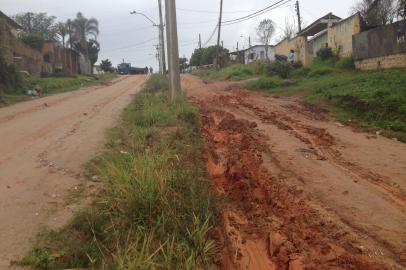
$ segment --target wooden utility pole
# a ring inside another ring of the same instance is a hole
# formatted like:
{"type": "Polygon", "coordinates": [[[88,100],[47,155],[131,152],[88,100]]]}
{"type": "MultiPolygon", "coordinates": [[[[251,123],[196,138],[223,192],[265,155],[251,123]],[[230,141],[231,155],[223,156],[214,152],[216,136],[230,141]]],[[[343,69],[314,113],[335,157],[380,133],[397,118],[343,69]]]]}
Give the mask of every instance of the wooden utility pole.
{"type": "Polygon", "coordinates": [[[221,30],[222,19],[223,7],[223,0],[220,0],[220,11],[218,27],[218,32],[217,47],[216,64],[216,68],[219,68],[220,66],[219,60],[220,52],[220,48],[221,30]]]}
{"type": "Polygon", "coordinates": [[[201,36],[201,34],[199,34],[199,49],[202,49],[201,36]]]}
{"type": "Polygon", "coordinates": [[[162,11],[162,5],[161,0],[158,0],[159,11],[159,15],[160,23],[159,28],[160,34],[159,32],[160,46],[160,58],[161,74],[164,75],[166,74],[166,62],[165,49],[164,30],[164,25],[162,11]]]}
{"type": "Polygon", "coordinates": [[[167,25],[167,40],[168,54],[169,78],[170,82],[171,94],[172,98],[182,94],[181,93],[180,71],[179,58],[178,38],[177,29],[176,6],[175,0],[165,0],[166,19],[167,25]]]}
{"type": "Polygon", "coordinates": [[[299,32],[301,32],[302,28],[301,18],[300,11],[300,6],[299,1],[296,1],[296,10],[298,18],[298,24],[299,32]]]}

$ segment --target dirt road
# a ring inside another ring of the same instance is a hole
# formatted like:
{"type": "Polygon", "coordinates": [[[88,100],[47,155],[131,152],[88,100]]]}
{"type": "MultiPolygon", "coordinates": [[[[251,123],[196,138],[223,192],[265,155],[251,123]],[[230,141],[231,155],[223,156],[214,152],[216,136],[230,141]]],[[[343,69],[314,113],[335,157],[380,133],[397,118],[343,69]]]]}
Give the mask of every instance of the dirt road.
{"type": "Polygon", "coordinates": [[[66,222],[70,218],[72,213],[78,206],[78,195],[89,181],[81,177],[81,166],[103,148],[103,142],[105,138],[105,131],[116,123],[122,111],[140,89],[145,79],[144,75],[143,76],[121,77],[108,85],[88,88],[76,91],[43,98],[0,109],[0,253],[0,269],[7,269],[11,260],[17,259],[26,252],[32,246],[30,242],[44,226],[58,227],[66,222]]]}
{"type": "Polygon", "coordinates": [[[224,242],[229,244],[224,248],[222,264],[224,269],[369,269],[406,269],[406,145],[383,137],[356,131],[341,124],[316,108],[304,105],[294,98],[277,98],[264,94],[244,91],[237,85],[229,83],[206,83],[192,76],[184,76],[182,82],[190,99],[201,111],[208,158],[208,169],[217,190],[228,199],[222,212],[224,221],[224,242]]]}

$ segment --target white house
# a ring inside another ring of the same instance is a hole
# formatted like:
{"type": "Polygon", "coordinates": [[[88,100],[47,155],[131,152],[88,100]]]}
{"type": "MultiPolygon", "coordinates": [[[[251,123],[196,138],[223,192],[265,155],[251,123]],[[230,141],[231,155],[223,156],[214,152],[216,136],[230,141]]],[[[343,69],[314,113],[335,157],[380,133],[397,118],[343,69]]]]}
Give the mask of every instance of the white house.
{"type": "Polygon", "coordinates": [[[274,46],[270,45],[256,45],[244,50],[244,62],[245,64],[249,64],[255,61],[260,60],[265,60],[266,58],[266,51],[268,51],[268,58],[271,62],[275,60],[274,46]]]}

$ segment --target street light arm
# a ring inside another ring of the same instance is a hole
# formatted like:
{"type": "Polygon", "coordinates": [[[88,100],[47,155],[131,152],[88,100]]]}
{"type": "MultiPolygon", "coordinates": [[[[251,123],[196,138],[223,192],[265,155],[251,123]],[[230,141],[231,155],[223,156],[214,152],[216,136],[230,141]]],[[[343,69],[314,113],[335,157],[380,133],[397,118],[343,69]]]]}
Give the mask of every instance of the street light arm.
{"type": "Polygon", "coordinates": [[[139,14],[137,15],[141,15],[143,16],[153,24],[153,26],[160,26],[157,24],[151,19],[146,15],[140,12],[133,11],[129,13],[133,15],[135,14],[135,15],[139,14]]]}

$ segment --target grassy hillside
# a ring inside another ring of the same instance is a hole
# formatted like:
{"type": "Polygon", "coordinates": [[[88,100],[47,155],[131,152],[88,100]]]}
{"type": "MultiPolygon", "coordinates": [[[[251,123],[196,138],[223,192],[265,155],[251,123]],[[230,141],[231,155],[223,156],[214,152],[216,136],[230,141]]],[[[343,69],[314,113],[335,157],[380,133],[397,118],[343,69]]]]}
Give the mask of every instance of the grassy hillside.
{"type": "Polygon", "coordinates": [[[103,181],[104,189],[91,207],[77,214],[70,224],[59,231],[53,231],[43,234],[30,254],[22,260],[22,264],[31,266],[37,269],[64,269],[73,268],[100,269],[211,269],[215,258],[216,248],[210,237],[216,221],[216,200],[210,194],[210,184],[202,155],[200,127],[200,119],[197,111],[183,97],[172,102],[166,90],[166,80],[158,76],[153,76],[147,84],[146,89],[136,96],[134,101],[123,114],[123,124],[109,131],[108,151],[89,164],[89,173],[98,175],[103,181]]]}
{"type": "Polygon", "coordinates": [[[76,90],[84,87],[102,83],[114,79],[117,75],[110,73],[106,73],[106,74],[94,76],[87,76],[63,77],[52,77],[44,78],[34,77],[30,78],[23,82],[21,86],[16,89],[12,89],[8,88],[3,91],[0,91],[0,107],[10,105],[21,101],[30,100],[31,98],[25,95],[27,89],[32,89],[35,85],[39,85],[43,90],[45,95],[47,95],[59,93],[76,90]]]}
{"type": "MultiPolygon", "coordinates": [[[[246,88],[250,90],[261,91],[283,96],[296,95],[301,97],[306,101],[316,105],[325,107],[334,112],[338,119],[344,122],[351,120],[352,124],[356,123],[361,127],[374,130],[382,130],[383,135],[406,142],[406,69],[393,69],[374,71],[359,71],[352,68],[351,59],[342,59],[338,61],[331,60],[325,61],[316,60],[310,67],[302,67],[290,68],[286,79],[276,75],[280,69],[285,73],[286,67],[272,66],[271,71],[263,72],[260,77],[246,83],[246,88]]],[[[208,79],[225,79],[224,74],[228,74],[231,69],[234,74],[243,74],[247,76],[237,76],[237,79],[244,79],[259,77],[253,73],[249,73],[245,67],[233,66],[218,72],[211,71],[209,76],[202,77],[208,79]]]]}

